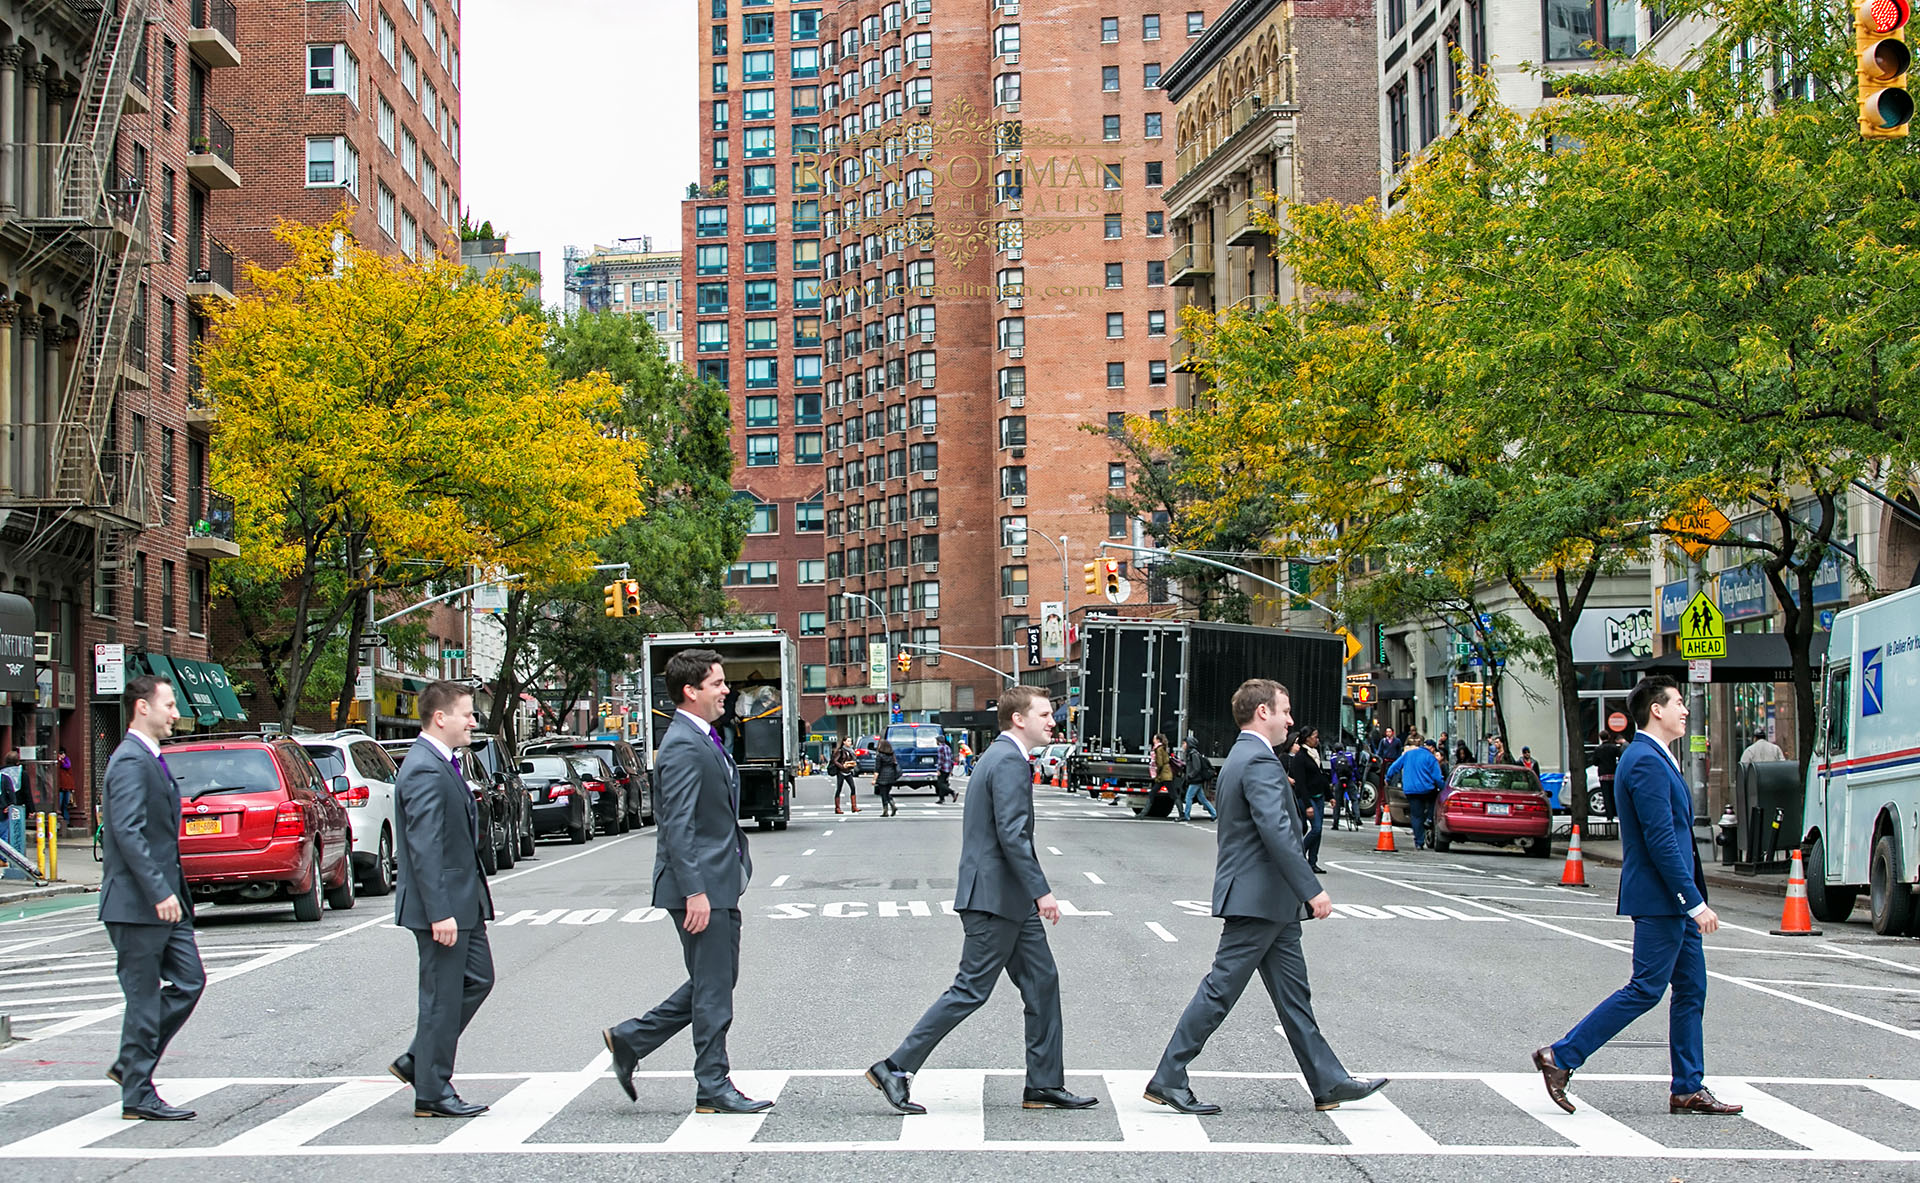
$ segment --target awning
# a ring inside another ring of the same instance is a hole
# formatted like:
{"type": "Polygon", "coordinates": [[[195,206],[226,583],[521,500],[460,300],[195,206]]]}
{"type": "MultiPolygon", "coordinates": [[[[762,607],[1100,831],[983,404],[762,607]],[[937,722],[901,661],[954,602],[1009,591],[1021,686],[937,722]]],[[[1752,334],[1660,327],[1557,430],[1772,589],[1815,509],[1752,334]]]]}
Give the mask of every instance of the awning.
{"type": "Polygon", "coordinates": [[[1388,678],[1379,680],[1377,698],[1382,701],[1393,700],[1413,701],[1415,697],[1413,679],[1388,678]]]}
{"type": "Polygon", "coordinates": [[[10,593],[0,593],[0,693],[25,695],[30,698],[37,693],[36,672],[34,661],[34,636],[36,629],[36,615],[31,601],[25,597],[10,593]]]}
{"type": "Polygon", "coordinates": [[[220,706],[213,693],[211,679],[203,662],[170,655],[167,660],[171,662],[180,677],[175,684],[179,697],[180,710],[183,715],[192,714],[203,724],[217,723],[222,717],[220,706]]]}
{"type": "MultiPolygon", "coordinates": [[[[1787,682],[1792,680],[1791,659],[1786,636],[1776,633],[1730,633],[1727,637],[1727,658],[1713,659],[1711,681],[1715,683],[1756,683],[1787,682]]],[[[1675,652],[1635,663],[1626,668],[1635,673],[1664,673],[1684,681],[1688,672],[1688,662],[1675,652]]],[[[1827,635],[1824,631],[1812,634],[1810,653],[1816,663],[1826,649],[1827,635]]]]}
{"type": "Polygon", "coordinates": [[[224,718],[235,721],[247,721],[248,717],[232,687],[230,678],[222,664],[208,662],[203,664],[208,674],[215,700],[224,718]]]}

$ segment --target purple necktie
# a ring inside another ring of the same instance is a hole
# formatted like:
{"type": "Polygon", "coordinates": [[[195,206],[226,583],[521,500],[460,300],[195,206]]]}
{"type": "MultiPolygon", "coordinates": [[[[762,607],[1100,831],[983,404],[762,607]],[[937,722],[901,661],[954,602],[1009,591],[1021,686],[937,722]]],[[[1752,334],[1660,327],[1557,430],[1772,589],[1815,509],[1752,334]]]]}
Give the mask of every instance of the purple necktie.
{"type": "Polygon", "coordinates": [[[156,758],[163,771],[170,781],[172,780],[171,773],[164,756],[156,752],[156,758]]]}
{"type": "Polygon", "coordinates": [[[710,725],[709,730],[710,737],[718,750],[725,756],[726,754],[726,747],[722,736],[717,727],[710,725]]]}

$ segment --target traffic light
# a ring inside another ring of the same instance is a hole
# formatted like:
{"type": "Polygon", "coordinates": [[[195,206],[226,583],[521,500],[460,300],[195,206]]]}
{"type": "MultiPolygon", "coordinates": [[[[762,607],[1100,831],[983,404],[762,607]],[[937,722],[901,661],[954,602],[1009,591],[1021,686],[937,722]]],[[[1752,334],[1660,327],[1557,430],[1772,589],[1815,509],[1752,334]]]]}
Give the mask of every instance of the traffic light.
{"type": "Polygon", "coordinates": [[[903,652],[896,657],[896,662],[899,673],[903,676],[907,675],[910,671],[913,658],[911,654],[907,652],[903,652]]]}
{"type": "Polygon", "coordinates": [[[640,585],[637,580],[629,580],[621,582],[622,598],[622,603],[625,615],[638,617],[641,613],[640,585]]]}
{"type": "Polygon", "coordinates": [[[1375,686],[1371,684],[1352,685],[1351,690],[1352,705],[1357,709],[1365,709],[1370,708],[1374,705],[1376,692],[1375,686]]]}
{"type": "Polygon", "coordinates": [[[606,617],[615,618],[623,616],[623,602],[621,596],[621,585],[616,582],[603,586],[604,610],[606,617]]]}
{"type": "Polygon", "coordinates": [[[1097,562],[1086,562],[1083,567],[1085,578],[1085,593],[1090,596],[1100,594],[1101,590],[1100,569],[1101,564],[1097,562]]]}
{"type": "Polygon", "coordinates": [[[1909,0],[1862,0],[1855,10],[1860,137],[1867,139],[1906,138],[1914,112],[1914,102],[1906,87],[1911,58],[1905,32],[1910,16],[1909,0]]]}
{"type": "Polygon", "coordinates": [[[1104,593],[1108,599],[1118,602],[1122,594],[1119,564],[1117,560],[1108,559],[1103,561],[1104,593]]]}

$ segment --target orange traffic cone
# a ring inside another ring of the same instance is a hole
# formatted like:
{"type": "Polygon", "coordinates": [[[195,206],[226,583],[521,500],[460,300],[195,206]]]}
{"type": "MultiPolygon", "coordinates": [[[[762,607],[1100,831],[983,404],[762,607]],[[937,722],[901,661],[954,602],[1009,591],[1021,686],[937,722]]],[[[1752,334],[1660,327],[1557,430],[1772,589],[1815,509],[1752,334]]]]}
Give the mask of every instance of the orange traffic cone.
{"type": "Polygon", "coordinates": [[[1569,848],[1561,882],[1561,886],[1584,887],[1588,886],[1584,870],[1584,862],[1580,844],[1580,831],[1578,825],[1574,825],[1571,829],[1569,848]]]}
{"type": "Polygon", "coordinates": [[[1037,786],[1044,784],[1044,773],[1041,767],[1036,763],[1033,768],[1033,784],[1037,786]]]}
{"type": "Polygon", "coordinates": [[[1772,935],[1789,936],[1820,936],[1823,932],[1812,927],[1812,918],[1809,905],[1801,851],[1796,848],[1792,853],[1791,867],[1780,927],[1770,931],[1772,935]]]}
{"type": "Polygon", "coordinates": [[[1392,825],[1390,809],[1383,793],[1379,813],[1379,827],[1375,853],[1397,853],[1392,825]]]}

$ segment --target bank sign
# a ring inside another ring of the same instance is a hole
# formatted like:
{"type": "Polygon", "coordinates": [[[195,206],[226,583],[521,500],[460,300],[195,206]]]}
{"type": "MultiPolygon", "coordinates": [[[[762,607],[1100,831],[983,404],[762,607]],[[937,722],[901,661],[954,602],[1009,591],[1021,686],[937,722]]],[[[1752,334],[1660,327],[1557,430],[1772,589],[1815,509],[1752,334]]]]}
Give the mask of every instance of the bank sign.
{"type": "MultiPolygon", "coordinates": [[[[1770,585],[1760,565],[1756,563],[1722,570],[1718,576],[1718,602],[1727,621],[1750,619],[1771,614],[1774,608],[1770,585]]],[[[1837,556],[1829,555],[1818,568],[1813,583],[1813,601],[1816,606],[1844,602],[1847,596],[1845,578],[1837,556]]],[[[1787,578],[1789,593],[1797,605],[1798,597],[1794,579],[1787,578]]]]}
{"type": "Polygon", "coordinates": [[[1574,628],[1572,639],[1572,656],[1575,663],[1594,664],[1640,660],[1652,656],[1654,618],[1651,608],[1589,608],[1583,611],[1574,628]]]}

